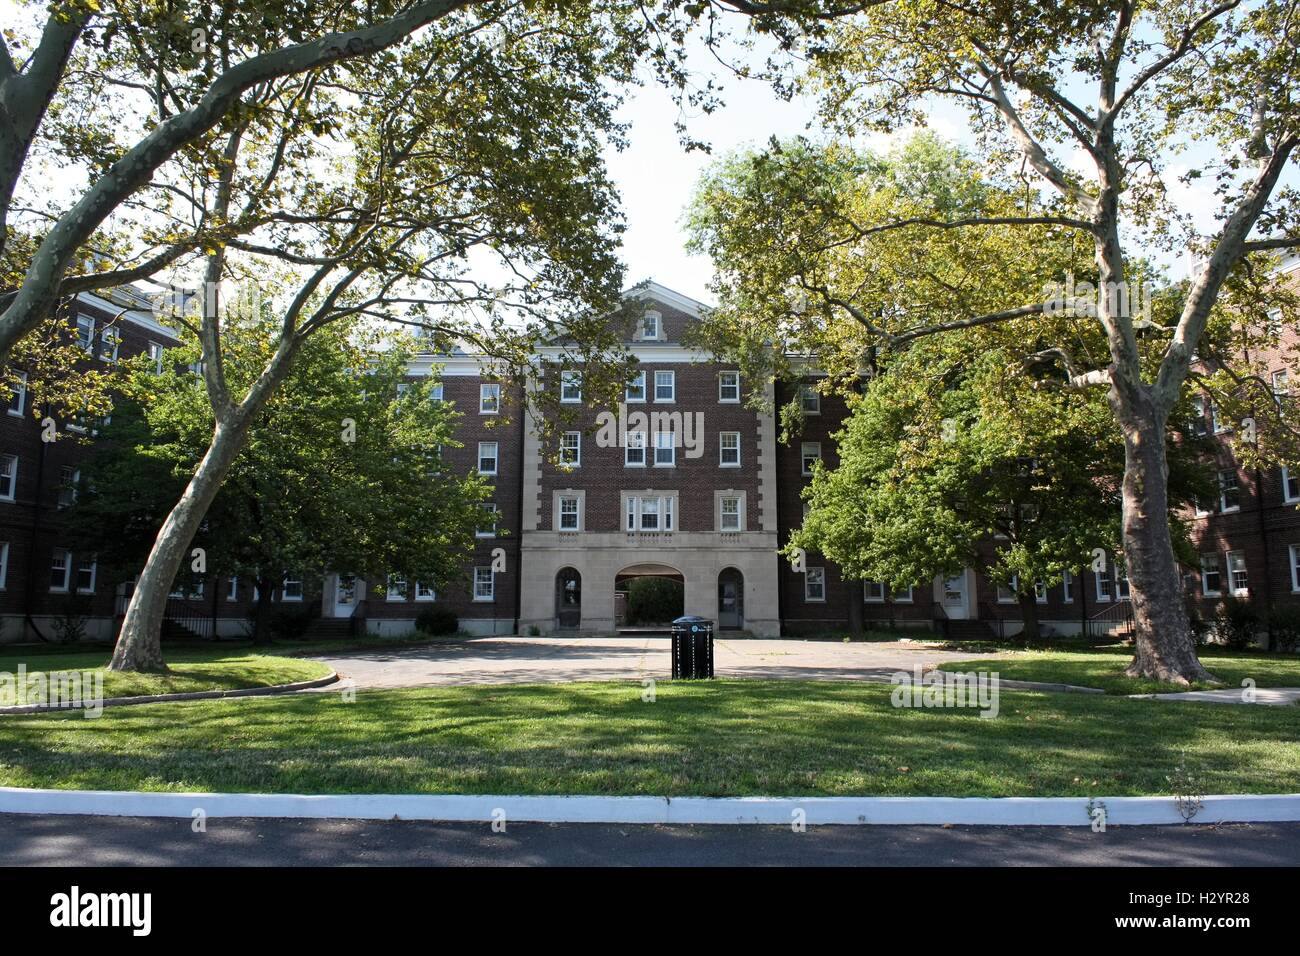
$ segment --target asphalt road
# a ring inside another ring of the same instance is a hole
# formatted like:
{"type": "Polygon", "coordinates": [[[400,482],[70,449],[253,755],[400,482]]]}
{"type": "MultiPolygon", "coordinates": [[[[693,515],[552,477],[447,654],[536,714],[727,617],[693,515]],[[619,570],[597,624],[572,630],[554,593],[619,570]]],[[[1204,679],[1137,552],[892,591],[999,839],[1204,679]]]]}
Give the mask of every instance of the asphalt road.
{"type": "Polygon", "coordinates": [[[765,866],[1032,866],[1159,865],[1163,866],[1300,865],[1300,824],[1151,827],[1112,827],[1102,835],[1085,828],[926,827],[908,826],[818,827],[796,834],[787,828],[747,826],[631,826],[576,824],[508,824],[506,833],[493,833],[487,824],[261,819],[208,819],[206,833],[193,833],[189,819],[5,815],[0,816],[0,863],[7,865],[111,866],[115,865],[250,866],[388,865],[393,866],[765,866]]]}

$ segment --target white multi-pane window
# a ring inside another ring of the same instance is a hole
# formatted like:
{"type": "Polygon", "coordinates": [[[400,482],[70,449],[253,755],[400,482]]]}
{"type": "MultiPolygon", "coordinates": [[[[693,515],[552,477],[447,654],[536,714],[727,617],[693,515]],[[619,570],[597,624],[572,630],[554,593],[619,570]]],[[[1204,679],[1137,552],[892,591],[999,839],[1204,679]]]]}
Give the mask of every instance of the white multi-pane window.
{"type": "Polygon", "coordinates": [[[1226,562],[1228,577],[1228,583],[1232,594],[1236,596],[1244,596],[1248,594],[1248,581],[1245,551],[1231,551],[1226,554],[1226,562]]]}
{"type": "Polygon", "coordinates": [[[559,499],[559,530],[564,531],[581,531],[581,497],[576,495],[562,495],[559,499]]]}
{"type": "Polygon", "coordinates": [[[496,475],[498,466],[498,442],[479,442],[478,447],[478,470],[481,475],[496,475]]]}
{"type": "Polygon", "coordinates": [[[1193,413],[1192,430],[1195,435],[1205,435],[1207,432],[1206,419],[1206,400],[1203,396],[1199,395],[1192,398],[1193,413]]]}
{"type": "Polygon", "coordinates": [[[740,402],[740,373],[736,371],[724,371],[719,374],[719,401],[725,403],[740,402]]]}
{"type": "Polygon", "coordinates": [[[625,455],[625,465],[633,467],[644,467],[646,463],[646,432],[632,431],[626,434],[625,455]]]}
{"type": "Polygon", "coordinates": [[[1015,603],[1017,600],[1017,594],[1019,586],[1018,575],[1013,575],[1009,584],[998,584],[997,589],[997,599],[999,603],[1015,603]]]}
{"type": "Polygon", "coordinates": [[[805,572],[805,602],[825,602],[825,569],[820,567],[808,567],[805,572]]]}
{"type": "Polygon", "coordinates": [[[444,398],[444,385],[440,382],[432,386],[431,386],[429,394],[430,400],[436,402],[441,402],[444,398]]]}
{"type": "Polygon", "coordinates": [[[164,363],[165,349],[162,344],[150,341],[148,344],[147,352],[149,360],[155,374],[161,374],[164,369],[164,363]]]}
{"type": "Polygon", "coordinates": [[[1098,601],[1111,601],[1111,581],[1110,564],[1108,561],[1102,570],[1094,570],[1095,590],[1095,596],[1098,601]]]}
{"type": "Polygon", "coordinates": [[[805,415],[815,415],[820,414],[821,408],[820,402],[821,396],[817,389],[810,385],[802,385],[799,392],[801,409],[805,415]]]}
{"type": "Polygon", "coordinates": [[[739,432],[721,432],[719,436],[720,440],[720,467],[741,467],[741,453],[740,448],[741,436],[739,432]]]}
{"type": "Polygon", "coordinates": [[[386,599],[390,602],[404,602],[407,598],[407,581],[403,576],[392,574],[387,575],[386,599]]]}
{"type": "Polygon", "coordinates": [[[626,499],[626,527],[629,532],[645,531],[649,532],[672,531],[674,527],[675,497],[668,495],[628,495],[626,499]]]}
{"type": "Polygon", "coordinates": [[[659,467],[670,467],[675,465],[675,434],[670,431],[660,431],[655,433],[654,458],[654,466],[659,467]]]}
{"type": "Polygon", "coordinates": [[[117,361],[120,347],[120,330],[113,327],[107,327],[102,330],[100,338],[100,359],[111,363],[117,361]]]}
{"type": "MultiPolygon", "coordinates": [[[[1289,548],[1290,563],[1292,587],[1292,591],[1296,593],[1300,593],[1300,545],[1293,544],[1289,548]]],[[[7,545],[5,545],[5,556],[7,559],[7,545]]]]}
{"type": "Polygon", "coordinates": [[[905,588],[894,591],[893,598],[896,603],[913,603],[914,599],[914,586],[910,585],[905,588]]]}
{"type": "Polygon", "coordinates": [[[561,401],[565,403],[577,403],[582,401],[581,374],[573,370],[566,370],[561,373],[561,401]]]}
{"type": "Polygon", "coordinates": [[[675,402],[675,372],[671,370],[660,370],[654,372],[654,402],[675,402]]]}
{"type": "Polygon", "coordinates": [[[660,338],[661,322],[661,314],[652,310],[644,313],[642,319],[642,334],[641,336],[643,340],[657,340],[660,338]]]}
{"type": "Polygon", "coordinates": [[[70,551],[63,549],[55,549],[52,557],[51,570],[50,591],[58,593],[65,593],[69,591],[72,571],[72,555],[70,551]]]}
{"type": "Polygon", "coordinates": [[[18,471],[18,459],[16,455],[2,454],[0,458],[0,500],[11,501],[15,499],[17,475],[18,471]]]}
{"type": "Polygon", "coordinates": [[[801,452],[802,474],[806,476],[812,475],[816,463],[821,460],[821,446],[819,442],[805,442],[801,444],[801,452]]]}
{"type": "Polygon", "coordinates": [[[76,589],[79,594],[91,594],[95,592],[97,572],[97,559],[93,556],[84,557],[78,562],[76,570],[76,589]]]}
{"type": "Polygon", "coordinates": [[[1221,420],[1220,411],[1217,404],[1211,400],[1209,404],[1209,408],[1212,431],[1216,434],[1226,431],[1226,424],[1221,420]]]}
{"type": "Polygon", "coordinates": [[[720,517],[719,526],[721,531],[726,532],[740,531],[742,527],[741,514],[741,500],[739,496],[726,495],[720,498],[720,517]]]}
{"type": "Polygon", "coordinates": [[[474,567],[473,598],[474,602],[490,602],[494,600],[495,577],[491,566],[483,567],[474,567]]]}
{"type": "Polygon", "coordinates": [[[645,401],[646,395],[646,371],[639,371],[628,383],[625,390],[625,401],[633,403],[641,403],[645,401]]]}
{"type": "Polygon", "coordinates": [[[1288,370],[1281,370],[1272,373],[1271,377],[1273,397],[1280,406],[1289,395],[1289,374],[1288,370]]]}
{"type": "Polygon", "coordinates": [[[238,577],[233,575],[228,578],[228,584],[226,596],[226,600],[231,601],[238,601],[238,577]]]}
{"type": "Polygon", "coordinates": [[[884,603],[885,599],[885,583],[867,579],[864,582],[864,600],[868,603],[884,603]]]}
{"type": "Polygon", "coordinates": [[[93,349],[96,325],[93,317],[80,313],[77,318],[77,343],[85,352],[93,354],[93,349]]]}
{"type": "Polygon", "coordinates": [[[1220,596],[1222,592],[1222,578],[1220,557],[1218,553],[1208,553],[1200,555],[1200,571],[1201,589],[1203,596],[1210,597],[1220,596]]]}
{"type": "Polygon", "coordinates": [[[418,602],[431,602],[436,600],[436,590],[430,585],[417,581],[415,584],[415,600],[418,602]]]}
{"type": "Polygon", "coordinates": [[[501,384],[480,384],[480,414],[493,415],[500,413],[501,384]]]}
{"type": "Polygon", "coordinates": [[[581,441],[582,435],[580,431],[567,431],[561,437],[559,460],[560,464],[568,468],[578,468],[581,463],[581,441]]]}
{"type": "Polygon", "coordinates": [[[1067,570],[1063,572],[1063,578],[1062,589],[1063,595],[1062,599],[1064,603],[1072,603],[1073,583],[1073,573],[1067,570]]]}
{"type": "Polygon", "coordinates": [[[1237,472],[1235,468],[1220,470],[1218,476],[1219,486],[1220,508],[1221,512],[1228,512],[1238,510],[1240,506],[1240,491],[1237,472]]]}
{"type": "Polygon", "coordinates": [[[281,595],[283,601],[292,602],[298,602],[303,600],[304,593],[303,588],[303,582],[301,576],[296,574],[286,574],[283,579],[281,595]]]}
{"type": "Polygon", "coordinates": [[[1292,476],[1288,468],[1284,466],[1281,470],[1284,499],[1287,503],[1294,503],[1300,500],[1300,477],[1292,476]]]}
{"type": "Polygon", "coordinates": [[[1041,581],[1036,581],[1034,586],[1035,596],[1037,603],[1047,603],[1047,588],[1045,583],[1041,581]]]}
{"type": "Polygon", "coordinates": [[[21,372],[16,375],[7,410],[10,415],[23,416],[25,409],[27,372],[21,372]]]}
{"type": "Polygon", "coordinates": [[[65,465],[60,468],[60,482],[58,490],[58,507],[63,509],[76,503],[80,476],[78,468],[65,465]]]}
{"type": "Polygon", "coordinates": [[[476,528],[476,537],[485,538],[491,538],[497,535],[499,508],[495,502],[479,502],[480,513],[478,526],[476,528]]]}
{"type": "Polygon", "coordinates": [[[0,542],[0,590],[4,590],[7,583],[7,573],[9,557],[9,542],[0,542]]]}

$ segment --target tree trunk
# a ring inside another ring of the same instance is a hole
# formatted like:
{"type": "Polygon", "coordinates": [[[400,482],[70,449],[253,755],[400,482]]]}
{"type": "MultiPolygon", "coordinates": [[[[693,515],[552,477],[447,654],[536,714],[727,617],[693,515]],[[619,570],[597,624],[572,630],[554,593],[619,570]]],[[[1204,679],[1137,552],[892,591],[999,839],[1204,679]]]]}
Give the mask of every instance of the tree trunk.
{"type": "MultiPolygon", "coordinates": [[[[1126,458],[1123,486],[1122,542],[1135,624],[1135,657],[1126,670],[1126,675],[1186,685],[1194,681],[1215,681],[1197,657],[1194,637],[1187,614],[1179,568],[1172,547],[1168,510],[1165,423],[1158,413],[1151,412],[1149,421],[1130,420],[1124,427],[1126,458]]],[[[1112,567],[1112,578],[1118,587],[1118,576],[1112,567]]]]}
{"type": "Polygon", "coordinates": [[[1040,633],[1037,606],[1037,599],[1035,591],[1031,590],[1027,592],[1022,592],[1017,595],[1018,601],[1022,615],[1022,623],[1021,640],[1026,643],[1037,642],[1040,638],[1040,633]]]}
{"type": "Polygon", "coordinates": [[[255,610],[253,641],[254,645],[264,645],[272,643],[270,624],[274,591],[276,584],[275,578],[259,576],[258,581],[258,598],[255,610]]]}
{"type": "Polygon", "coordinates": [[[162,525],[131,598],[109,668],[118,671],[167,671],[160,648],[161,628],[166,602],[176,576],[188,555],[187,550],[204,516],[218,492],[231,464],[242,449],[247,427],[222,423],[215,428],[212,441],[183,495],[162,525]]]}

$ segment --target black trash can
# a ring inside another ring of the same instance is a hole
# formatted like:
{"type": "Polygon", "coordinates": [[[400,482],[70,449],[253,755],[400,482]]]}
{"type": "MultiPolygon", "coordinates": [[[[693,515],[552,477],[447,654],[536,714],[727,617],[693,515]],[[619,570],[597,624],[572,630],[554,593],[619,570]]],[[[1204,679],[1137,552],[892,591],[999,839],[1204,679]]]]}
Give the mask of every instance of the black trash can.
{"type": "Polygon", "coordinates": [[[672,679],[705,679],[714,677],[713,658],[713,638],[714,624],[711,620],[696,616],[684,616],[672,621],[672,679]]]}

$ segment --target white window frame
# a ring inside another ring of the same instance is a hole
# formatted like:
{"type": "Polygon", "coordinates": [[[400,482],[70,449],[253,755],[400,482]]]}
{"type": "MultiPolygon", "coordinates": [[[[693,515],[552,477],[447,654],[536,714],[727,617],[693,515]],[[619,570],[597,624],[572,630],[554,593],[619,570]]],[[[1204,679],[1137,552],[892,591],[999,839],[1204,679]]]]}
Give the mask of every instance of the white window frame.
{"type": "Polygon", "coordinates": [[[825,571],[824,567],[807,567],[804,573],[804,603],[826,603],[826,590],[825,571]],[[818,596],[813,596],[813,588],[821,589],[818,596]]]}
{"type": "Polygon", "coordinates": [[[1193,434],[1199,436],[1203,436],[1209,433],[1206,420],[1207,414],[1207,404],[1204,395],[1193,396],[1192,403],[1195,412],[1192,425],[1193,434]]]}
{"type": "Polygon", "coordinates": [[[624,527],[628,533],[670,533],[676,530],[677,492],[654,492],[638,493],[623,493],[622,508],[625,522],[624,527]],[[655,527],[646,527],[645,519],[652,513],[655,517],[655,527]],[[654,508],[652,512],[646,509],[647,502],[654,502],[654,508]]]}
{"type": "MultiPolygon", "coordinates": [[[[1292,544],[1289,548],[1291,580],[1293,593],[1300,593],[1300,545],[1292,544]]],[[[7,543],[4,547],[5,562],[7,565],[7,543]]],[[[2,578],[2,572],[0,572],[0,578],[2,578]]]]}
{"type": "Polygon", "coordinates": [[[1217,435],[1227,431],[1228,427],[1220,421],[1218,404],[1211,399],[1209,406],[1212,432],[1217,435]]]}
{"type": "Polygon", "coordinates": [[[165,351],[165,346],[160,343],[148,341],[147,352],[149,358],[153,364],[154,374],[160,374],[164,371],[165,351]]]}
{"type": "Polygon", "coordinates": [[[51,574],[49,592],[62,594],[69,593],[72,582],[73,555],[69,549],[55,548],[52,553],[51,563],[49,567],[51,574]],[[61,586],[54,583],[53,572],[60,566],[54,562],[61,555],[63,559],[61,565],[63,576],[63,582],[61,586]]]}
{"type": "Polygon", "coordinates": [[[914,585],[909,585],[904,591],[892,592],[892,598],[895,603],[909,604],[914,603],[914,585]]]}
{"type": "Polygon", "coordinates": [[[625,467],[644,468],[647,464],[647,450],[646,433],[642,431],[630,431],[626,433],[625,450],[625,467]],[[633,452],[639,453],[639,460],[633,460],[633,452]]]}
{"type": "Polygon", "coordinates": [[[648,310],[643,313],[640,325],[640,340],[645,341],[660,341],[662,334],[662,315],[658,311],[648,310]],[[653,323],[653,332],[650,330],[653,323]]]}
{"type": "Polygon", "coordinates": [[[653,377],[654,388],[653,403],[675,403],[675,370],[656,370],[653,377]],[[661,388],[666,388],[668,397],[661,397],[660,392],[661,388]]]}
{"type": "Polygon", "coordinates": [[[1036,581],[1034,586],[1035,598],[1037,604],[1046,604],[1048,599],[1046,583],[1042,581],[1036,581]]]}
{"type": "Polygon", "coordinates": [[[0,591],[5,590],[7,583],[7,574],[9,561],[10,545],[8,541],[0,542],[0,591]]]}
{"type": "Polygon", "coordinates": [[[473,571],[472,601],[476,603],[490,603],[495,601],[495,573],[490,566],[476,566],[473,571]],[[482,586],[486,582],[486,591],[482,591],[482,586]]]}
{"type": "Polygon", "coordinates": [[[821,394],[813,385],[801,384],[799,388],[799,395],[800,407],[804,415],[821,415],[821,394]]]}
{"type": "Polygon", "coordinates": [[[625,387],[625,403],[634,404],[646,403],[646,371],[640,370],[625,387]],[[633,394],[635,389],[640,394],[633,394]]]}
{"type": "Polygon", "coordinates": [[[87,559],[82,557],[76,564],[74,570],[74,582],[77,594],[92,595],[96,592],[97,582],[97,558],[94,554],[87,559]],[[89,570],[89,582],[88,586],[83,587],[81,583],[82,572],[89,570]]]}
{"type": "Polygon", "coordinates": [[[440,402],[444,400],[444,384],[439,382],[431,386],[429,394],[430,401],[435,402],[440,402]]]}
{"type": "Polygon", "coordinates": [[[801,475],[806,476],[811,476],[815,467],[815,462],[822,460],[822,450],[820,442],[803,442],[801,445],[801,475]],[[814,464],[810,467],[809,462],[810,458],[814,459],[814,464]],[[810,449],[815,450],[810,456],[810,449]]]}
{"type": "Polygon", "coordinates": [[[1293,478],[1289,473],[1288,467],[1284,466],[1281,469],[1283,503],[1293,503],[1300,502],[1300,477],[1293,478]],[[1297,490],[1294,496],[1290,490],[1290,484],[1294,479],[1297,490]]]}
{"type": "Polygon", "coordinates": [[[494,476],[498,474],[499,466],[499,443],[494,441],[492,442],[478,442],[477,472],[482,475],[494,476]],[[483,465],[485,458],[490,458],[492,461],[492,466],[490,470],[484,470],[483,465]],[[486,455],[484,450],[490,447],[492,451],[491,455],[486,455]]]}
{"type": "Polygon", "coordinates": [[[121,338],[121,330],[113,326],[106,326],[102,331],[100,336],[99,359],[111,364],[117,362],[120,350],[121,338]],[[106,353],[106,346],[111,343],[111,352],[106,353]]]}
{"type": "Polygon", "coordinates": [[[737,431],[719,432],[719,467],[726,468],[738,468],[742,467],[741,448],[741,433],[737,431]],[[735,461],[727,461],[727,451],[735,451],[735,461]],[[734,448],[727,448],[727,439],[734,439],[734,448]]]}
{"type": "Polygon", "coordinates": [[[238,575],[231,575],[228,579],[226,598],[228,602],[238,601],[238,575]]]}
{"type": "Polygon", "coordinates": [[[561,466],[567,469],[575,469],[581,467],[581,459],[582,435],[581,431],[566,431],[561,435],[558,460],[561,466]],[[567,456],[572,455],[571,459],[567,456]]]}
{"type": "Polygon", "coordinates": [[[886,599],[886,586],[884,582],[876,581],[869,579],[864,579],[864,603],[881,604],[885,603],[886,599]]]}
{"type": "Polygon", "coordinates": [[[304,598],[304,594],[303,581],[300,575],[296,577],[290,573],[286,573],[283,578],[281,584],[281,600],[285,602],[302,602],[304,598]],[[290,585],[296,585],[296,595],[290,593],[290,585]]]}
{"type": "Polygon", "coordinates": [[[1231,469],[1219,469],[1218,474],[1219,497],[1220,513],[1225,514],[1234,513],[1240,510],[1241,504],[1241,487],[1238,473],[1235,467],[1231,469]],[[1231,506],[1227,505],[1227,493],[1230,489],[1236,492],[1237,498],[1237,503],[1231,506]],[[1224,476],[1229,474],[1233,477],[1231,487],[1224,481],[1224,476]]]}
{"type": "Polygon", "coordinates": [[[560,493],[557,498],[556,519],[556,530],[563,532],[581,532],[583,528],[583,495],[572,493],[560,493]],[[570,517],[574,520],[572,526],[566,526],[565,520],[570,517]],[[568,503],[573,506],[571,510],[565,510],[568,503]]]}
{"type": "Polygon", "coordinates": [[[1227,582],[1231,595],[1238,597],[1249,596],[1249,571],[1246,565],[1246,552],[1241,549],[1225,552],[1225,567],[1227,575],[1227,582]],[[1240,572],[1236,571],[1233,566],[1234,558],[1239,558],[1242,566],[1240,572]],[[1245,578],[1245,585],[1240,585],[1238,579],[1238,574],[1245,578]]]}
{"type": "Polygon", "coordinates": [[[17,481],[19,460],[17,455],[9,454],[0,454],[0,478],[4,477],[7,470],[8,482],[8,487],[6,491],[0,492],[0,501],[12,502],[16,500],[17,481]]]}
{"type": "Polygon", "coordinates": [[[1107,571],[1095,570],[1093,572],[1095,587],[1095,594],[1096,600],[1101,601],[1111,602],[1111,582],[1109,569],[1111,565],[1108,560],[1105,566],[1107,571]]]}
{"type": "Polygon", "coordinates": [[[436,589],[419,581],[415,581],[415,593],[414,600],[417,602],[424,602],[424,603],[436,601],[436,589]]]}
{"type": "Polygon", "coordinates": [[[576,370],[563,370],[560,374],[560,384],[561,402],[568,404],[577,404],[582,402],[582,388],[581,373],[576,370]]]}
{"type": "Polygon", "coordinates": [[[476,538],[495,538],[499,535],[497,529],[500,516],[500,510],[498,504],[494,502],[478,502],[478,508],[480,512],[493,514],[493,518],[491,530],[484,531],[477,527],[476,522],[475,535],[476,538]]]}
{"type": "Polygon", "coordinates": [[[479,414],[484,415],[500,415],[501,385],[497,383],[480,383],[480,401],[479,414]]]}
{"type": "Polygon", "coordinates": [[[1000,584],[996,585],[997,590],[996,599],[998,604],[1015,604],[1018,600],[1019,579],[1018,574],[1012,575],[1008,585],[1000,584]]]}
{"type": "Polygon", "coordinates": [[[389,573],[386,578],[386,601],[390,603],[402,603],[408,599],[408,581],[403,577],[389,573]]]}
{"type": "Polygon", "coordinates": [[[76,320],[76,337],[78,346],[93,357],[94,352],[95,332],[97,325],[95,318],[85,313],[78,313],[76,320]],[[86,333],[83,337],[83,329],[86,333]]]}
{"type": "Polygon", "coordinates": [[[740,403],[740,372],[728,370],[718,373],[718,384],[719,388],[718,397],[719,403],[740,403]],[[727,394],[734,389],[734,395],[727,394]]]}
{"type": "Polygon", "coordinates": [[[77,502],[78,491],[80,479],[80,469],[70,465],[65,465],[60,467],[60,480],[57,492],[57,507],[60,509],[72,506],[77,502]]]}
{"type": "Polygon", "coordinates": [[[18,383],[11,393],[10,402],[7,409],[8,414],[18,417],[22,417],[26,409],[26,396],[28,376],[26,372],[19,372],[16,377],[18,383]],[[16,409],[14,404],[15,398],[17,402],[16,409]]]}
{"type": "Polygon", "coordinates": [[[1270,377],[1273,396],[1276,403],[1280,406],[1290,394],[1289,385],[1289,370],[1284,369],[1278,371],[1272,372],[1270,377]]]}
{"type": "Polygon", "coordinates": [[[1068,604],[1073,602],[1073,573],[1066,569],[1063,573],[1062,588],[1062,602],[1068,604]]]}
{"type": "Polygon", "coordinates": [[[653,454],[653,467],[660,468],[676,467],[675,455],[676,449],[675,432],[669,431],[656,431],[655,436],[653,454]],[[661,452],[667,452],[667,460],[661,460],[661,452]]]}
{"type": "Polygon", "coordinates": [[[745,497],[743,493],[733,492],[719,492],[717,496],[717,526],[720,533],[737,533],[745,530],[745,497]],[[725,509],[728,502],[735,502],[735,513],[729,515],[725,509]],[[735,522],[734,527],[727,527],[729,517],[734,518],[735,522]]]}
{"type": "Polygon", "coordinates": [[[1218,552],[1200,554],[1199,571],[1200,586],[1202,597],[1221,597],[1225,570],[1222,557],[1218,552]],[[1208,579],[1211,574],[1215,577],[1218,587],[1211,589],[1208,585],[1208,579]],[[1207,559],[1211,559],[1213,565],[1207,567],[1207,559]]]}

